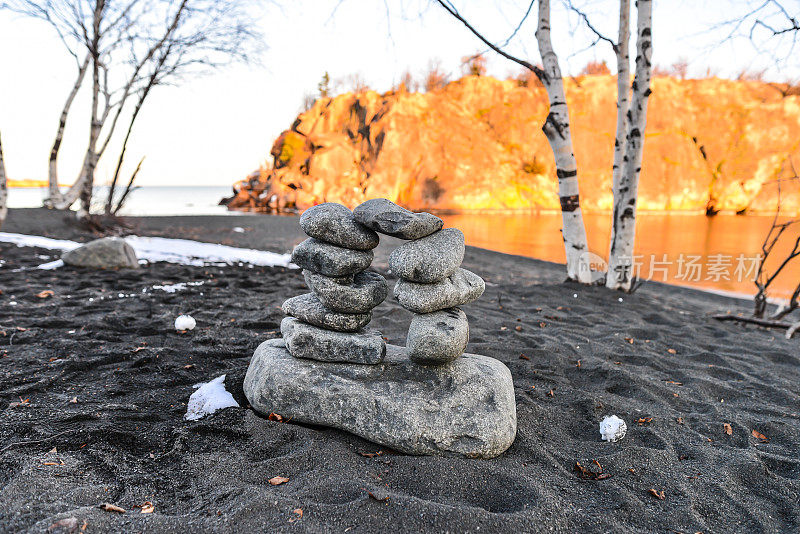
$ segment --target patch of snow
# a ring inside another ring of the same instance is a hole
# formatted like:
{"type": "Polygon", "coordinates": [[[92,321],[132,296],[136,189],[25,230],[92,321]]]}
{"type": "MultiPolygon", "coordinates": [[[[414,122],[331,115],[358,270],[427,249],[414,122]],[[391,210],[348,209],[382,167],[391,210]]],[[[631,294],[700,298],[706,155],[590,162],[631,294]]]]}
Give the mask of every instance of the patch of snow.
{"type": "Polygon", "coordinates": [[[182,331],[191,330],[195,328],[196,322],[194,318],[189,315],[179,315],[175,320],[174,326],[177,331],[182,331]]]}
{"type": "Polygon", "coordinates": [[[218,410],[230,407],[239,407],[239,405],[230,393],[225,389],[224,382],[227,375],[223,374],[209,382],[194,385],[193,387],[198,389],[190,396],[188,403],[187,411],[183,419],[190,420],[197,420],[218,410]]]}
{"type": "Polygon", "coordinates": [[[615,442],[622,439],[625,435],[627,431],[627,425],[623,420],[615,415],[611,415],[604,418],[599,424],[601,437],[604,441],[615,442]]]}
{"type": "Polygon", "coordinates": [[[52,250],[57,250],[66,251],[74,249],[82,245],[74,241],[53,239],[40,236],[1,232],[0,233],[0,242],[11,243],[15,244],[20,247],[26,246],[42,248],[52,250]]]}
{"type": "Polygon", "coordinates": [[[237,227],[232,228],[232,231],[236,233],[245,233],[246,230],[244,228],[240,227],[237,226],[237,227]]]}
{"type": "Polygon", "coordinates": [[[49,270],[53,270],[62,267],[64,264],[63,260],[59,259],[54,261],[38,265],[36,269],[49,270]]]}
{"type": "Polygon", "coordinates": [[[291,255],[258,250],[233,247],[224,245],[179,239],[152,237],[127,236],[125,239],[134,249],[138,258],[154,262],[161,261],[186,265],[201,266],[209,263],[233,265],[240,262],[260,266],[278,266],[296,268],[291,262],[291,255]]]}
{"type": "MultiPolygon", "coordinates": [[[[208,264],[220,264],[235,265],[240,263],[258,266],[298,268],[291,261],[291,255],[259,250],[233,247],[217,244],[188,240],[153,237],[129,236],[124,239],[133,247],[140,263],[160,261],[195,266],[202,266],[208,264]]],[[[74,241],[53,239],[39,236],[0,232],[0,242],[15,244],[20,247],[25,246],[42,248],[52,250],[59,250],[63,252],[77,248],[83,244],[74,241]]],[[[53,269],[63,266],[61,259],[38,266],[42,269],[53,269]]]]}
{"type": "MultiPolygon", "coordinates": [[[[190,286],[199,286],[204,284],[204,281],[197,281],[193,282],[182,282],[173,284],[159,285],[155,285],[151,288],[155,290],[160,290],[169,293],[173,293],[184,290],[190,286]]],[[[143,293],[147,290],[143,287],[142,291],[143,293]]]]}

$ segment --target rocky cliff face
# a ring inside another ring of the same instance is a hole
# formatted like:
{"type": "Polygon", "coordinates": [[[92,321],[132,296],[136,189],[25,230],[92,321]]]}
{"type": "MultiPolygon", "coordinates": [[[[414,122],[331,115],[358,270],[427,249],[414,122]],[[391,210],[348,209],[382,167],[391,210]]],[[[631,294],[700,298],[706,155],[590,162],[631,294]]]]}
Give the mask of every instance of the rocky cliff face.
{"type": "MultiPolygon", "coordinates": [[[[547,99],[542,87],[528,87],[515,80],[468,76],[430,93],[364,91],[319,100],[276,140],[271,152],[273,164],[234,186],[237,194],[228,205],[233,208],[280,210],[302,209],[326,201],[339,202],[352,207],[371,197],[384,197],[415,210],[503,210],[559,208],[553,156],[540,127],[548,111],[547,99]]],[[[652,84],[639,204],[642,210],[669,210],[774,212],[776,195],[775,178],[788,175],[790,157],[800,164],[800,96],[784,96],[778,87],[761,82],[714,79],[690,80],[655,78],[652,84]]],[[[580,181],[582,206],[586,210],[611,210],[611,168],[615,123],[615,77],[600,74],[565,80],[580,181]]],[[[784,210],[800,214],[800,186],[789,182],[784,189],[784,210]]]]}

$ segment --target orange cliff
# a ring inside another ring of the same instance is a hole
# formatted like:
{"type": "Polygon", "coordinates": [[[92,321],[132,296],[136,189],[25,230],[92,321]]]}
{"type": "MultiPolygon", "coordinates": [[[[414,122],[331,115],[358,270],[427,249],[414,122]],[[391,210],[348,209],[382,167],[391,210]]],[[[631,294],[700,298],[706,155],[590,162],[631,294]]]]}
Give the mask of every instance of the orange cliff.
{"type": "MultiPolygon", "coordinates": [[[[486,210],[559,209],[553,154],[540,128],[549,108],[542,87],[528,87],[520,81],[468,76],[425,94],[402,90],[380,94],[372,90],[320,99],[276,140],[271,151],[273,163],[234,186],[235,196],[227,200],[229,208],[274,211],[302,210],[325,201],[336,201],[352,207],[371,197],[385,197],[414,210],[486,210]]],[[[800,167],[800,96],[784,96],[780,87],[762,82],[715,79],[685,80],[659,76],[652,81],[639,201],[640,210],[774,212],[776,200],[775,178],[787,175],[791,157],[800,167]]],[[[616,119],[616,84],[613,76],[597,75],[565,79],[565,83],[579,174],[582,207],[586,210],[611,210],[611,172],[616,119]]],[[[800,213],[800,187],[794,181],[784,187],[783,207],[786,213],[800,213]]]]}

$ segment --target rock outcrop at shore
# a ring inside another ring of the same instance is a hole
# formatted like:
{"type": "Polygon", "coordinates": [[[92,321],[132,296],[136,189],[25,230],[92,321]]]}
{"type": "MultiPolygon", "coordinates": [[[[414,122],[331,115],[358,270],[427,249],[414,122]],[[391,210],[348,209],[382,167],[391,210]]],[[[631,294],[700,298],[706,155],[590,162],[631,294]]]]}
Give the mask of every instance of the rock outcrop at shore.
{"type": "MultiPolygon", "coordinates": [[[[544,89],[513,80],[468,76],[428,93],[362,91],[319,100],[276,140],[271,151],[272,165],[234,185],[235,196],[227,202],[231,208],[277,211],[303,210],[321,202],[340,202],[352,208],[369,198],[384,197],[413,210],[559,209],[553,156],[540,127],[549,109],[544,89]]],[[[757,81],[733,81],[714,78],[693,80],[660,77],[653,79],[640,192],[640,210],[774,212],[776,189],[770,182],[788,171],[789,157],[800,163],[800,96],[786,96],[786,87],[757,81]]],[[[584,209],[605,210],[612,208],[611,169],[615,121],[615,78],[606,74],[565,79],[584,209]]],[[[784,209],[800,214],[800,188],[792,184],[784,189],[784,209]]]]}

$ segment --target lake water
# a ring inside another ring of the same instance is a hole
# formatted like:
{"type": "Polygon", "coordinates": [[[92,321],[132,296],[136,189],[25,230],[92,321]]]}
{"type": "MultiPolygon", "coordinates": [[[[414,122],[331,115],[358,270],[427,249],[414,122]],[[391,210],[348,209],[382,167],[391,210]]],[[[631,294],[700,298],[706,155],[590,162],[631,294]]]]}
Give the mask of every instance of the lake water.
{"type": "MultiPolygon", "coordinates": [[[[634,262],[643,278],[724,292],[751,294],[755,292],[752,280],[764,238],[772,222],[771,217],[723,215],[712,217],[695,214],[668,214],[640,213],[637,223],[636,256],[634,262]]],[[[447,225],[463,229],[468,245],[556,262],[564,262],[564,251],[560,233],[562,217],[557,213],[524,213],[511,214],[473,214],[443,215],[447,225]]],[[[123,212],[127,215],[239,215],[217,204],[220,199],[231,194],[230,186],[188,187],[143,187],[133,192],[123,212]]],[[[611,214],[584,214],[590,250],[602,258],[606,257],[610,232],[611,214]]],[[[773,297],[787,298],[800,280],[800,258],[796,258],[776,281],[773,297]]],[[[40,189],[11,188],[9,192],[9,207],[40,207],[45,191],[40,189]]],[[[787,234],[775,260],[785,258],[800,229],[795,228],[787,234]]],[[[767,263],[768,271],[776,265],[774,260],[767,263]]],[[[98,198],[104,198],[103,188],[98,188],[98,198]]]]}

